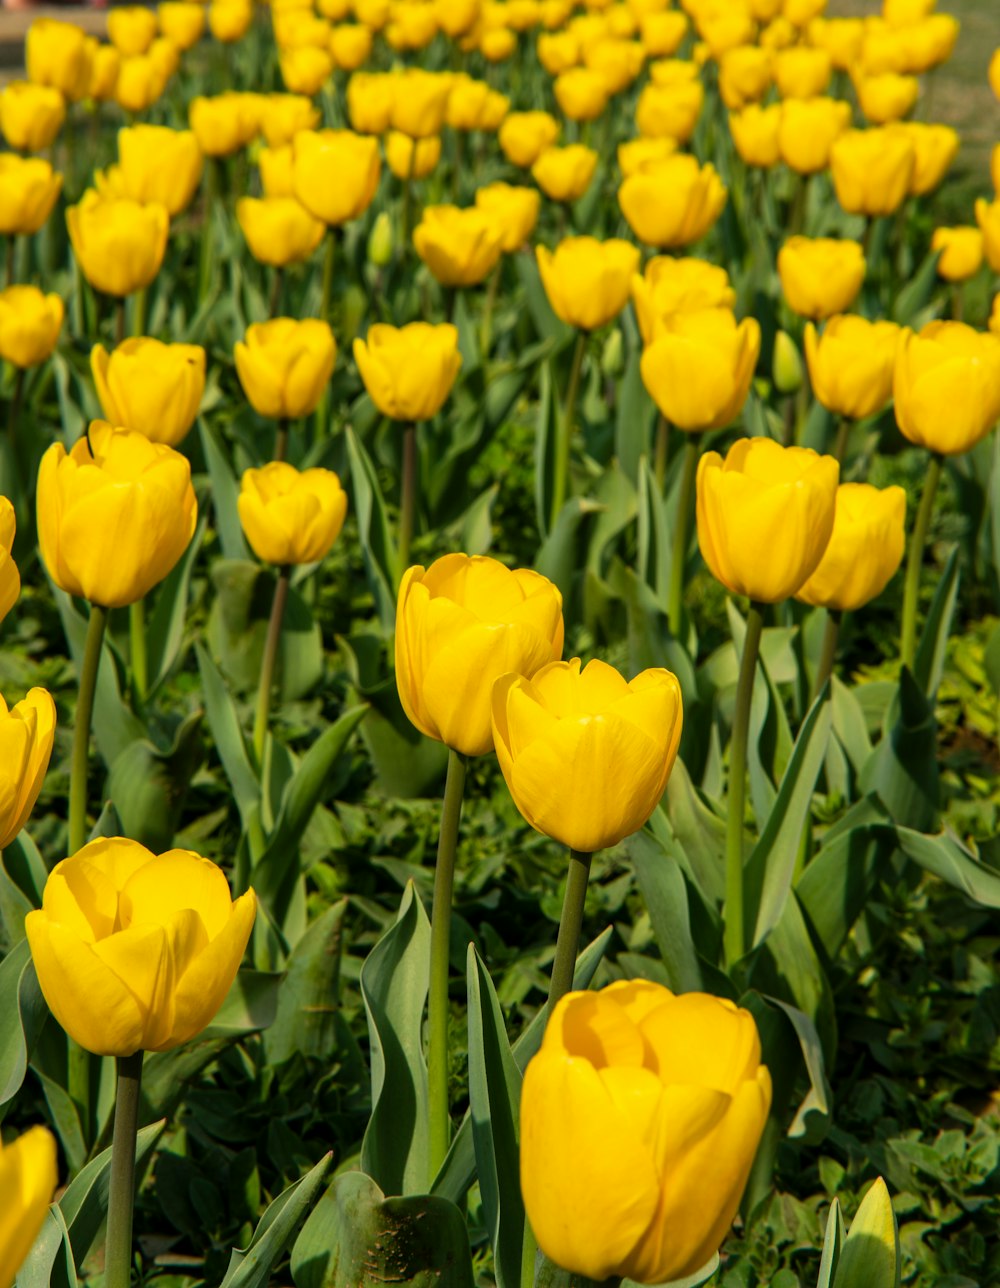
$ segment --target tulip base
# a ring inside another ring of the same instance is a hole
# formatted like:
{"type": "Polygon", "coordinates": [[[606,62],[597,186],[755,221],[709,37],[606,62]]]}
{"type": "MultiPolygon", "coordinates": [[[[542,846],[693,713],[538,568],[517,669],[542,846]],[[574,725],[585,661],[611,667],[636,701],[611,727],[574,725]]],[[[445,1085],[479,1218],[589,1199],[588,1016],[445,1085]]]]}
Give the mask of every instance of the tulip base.
{"type": "Polygon", "coordinates": [[[908,552],[905,578],[901,628],[900,656],[902,665],[912,670],[916,652],[916,625],[921,567],[936,494],[940,481],[943,464],[943,456],[932,452],[929,462],[922,495],[908,552]]]}
{"type": "Polygon", "coordinates": [[[132,1230],[135,1187],[135,1160],[140,1088],[143,1054],[141,1050],[132,1055],[118,1058],[116,1103],[110,1172],[106,1250],[105,1288],[129,1288],[132,1256],[132,1230]]]}
{"type": "Polygon", "coordinates": [[[549,992],[548,1005],[550,1011],[561,998],[572,989],[578,948],[582,930],[586,893],[592,857],[590,853],[570,849],[569,870],[560,921],[549,992]]]}
{"type": "Polygon", "coordinates": [[[731,968],[745,953],[743,841],[747,741],[753,686],[763,624],[762,607],[751,600],[749,609],[739,675],[730,746],[726,851],[726,893],[724,927],[724,943],[726,964],[731,968]]]}

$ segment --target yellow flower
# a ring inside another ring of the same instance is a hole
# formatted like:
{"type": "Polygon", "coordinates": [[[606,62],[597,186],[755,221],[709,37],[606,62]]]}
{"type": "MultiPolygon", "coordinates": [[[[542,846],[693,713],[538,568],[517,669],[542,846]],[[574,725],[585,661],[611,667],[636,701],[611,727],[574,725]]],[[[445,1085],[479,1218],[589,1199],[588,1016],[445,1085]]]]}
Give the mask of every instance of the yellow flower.
{"type": "Polygon", "coordinates": [[[644,242],[662,248],[676,248],[689,245],[703,237],[716,221],[726,203],[727,191],[711,163],[701,166],[692,155],[678,154],[651,164],[623,181],[618,193],[619,205],[635,235],[644,242]]]}
{"type": "Polygon", "coordinates": [[[33,1127],[5,1147],[0,1144],[0,1285],[11,1285],[43,1225],[58,1182],[55,1139],[45,1127],[33,1127]]]}
{"type": "Polygon", "coordinates": [[[588,236],[564,238],[552,253],[542,245],[536,251],[539,272],[550,304],[557,316],[567,324],[587,330],[594,330],[608,323],[621,312],[628,302],[632,276],[638,269],[640,254],[636,247],[620,239],[612,239],[602,242],[588,236]]]}
{"type": "Polygon", "coordinates": [[[676,311],[657,323],[652,342],[645,348],[641,360],[641,375],[645,386],[666,419],[681,430],[696,432],[725,427],[737,417],[746,399],[760,352],[760,325],[751,317],[738,324],[732,312],[725,308],[676,311]]]}
{"type": "Polygon", "coordinates": [[[188,117],[191,128],[203,153],[209,156],[229,156],[244,147],[258,133],[260,114],[257,103],[248,95],[232,92],[210,97],[196,96],[189,105],[188,117]]]}
{"type": "Polygon", "coordinates": [[[141,204],[127,199],[103,198],[92,189],[86,192],[78,205],[67,208],[66,219],[74,254],[87,280],[97,289],[114,296],[124,296],[148,286],[156,276],[163,261],[169,229],[169,214],[164,206],[157,204],[141,204]]]}
{"type": "Polygon", "coordinates": [[[261,148],[257,156],[262,189],[265,197],[294,197],[293,162],[293,147],[289,144],[274,148],[261,148]]]}
{"type": "Polygon", "coordinates": [[[113,7],[108,13],[107,26],[109,38],[123,56],[130,57],[146,53],[156,35],[158,27],[156,14],[152,9],[136,5],[113,7]]]}
{"type": "Polygon", "coordinates": [[[491,691],[495,681],[513,669],[529,676],[561,656],[563,640],[562,599],[557,587],[542,575],[527,569],[510,570],[491,558],[454,553],[438,559],[429,567],[413,566],[404,573],[399,590],[396,615],[395,658],[396,682],[402,706],[411,722],[425,734],[468,756],[483,755],[492,750],[491,691]]]}
{"type": "Polygon", "coordinates": [[[929,15],[934,8],[936,0],[883,0],[882,15],[886,22],[891,26],[906,26],[919,21],[929,15]]]}
{"type": "Polygon", "coordinates": [[[1000,337],[1000,293],[994,297],[988,326],[991,333],[1000,337]]]}
{"type": "Polygon", "coordinates": [[[12,554],[13,543],[16,532],[16,517],[12,502],[6,496],[0,496],[0,623],[4,619],[16,602],[20,592],[20,578],[18,569],[12,554]]]}
{"type": "Polygon", "coordinates": [[[695,80],[663,85],[649,84],[641,91],[636,110],[636,125],[642,135],[655,137],[667,136],[679,143],[686,143],[693,133],[704,103],[704,87],[700,81],[695,80]]]}
{"type": "Polygon", "coordinates": [[[725,106],[731,110],[739,110],[751,103],[758,103],[764,96],[770,87],[772,79],[773,55],[769,50],[753,45],[735,47],[724,54],[719,66],[719,89],[725,106]]]}
{"type": "Polygon", "coordinates": [[[553,145],[560,132],[559,124],[549,113],[540,111],[516,112],[508,114],[499,128],[498,139],[502,150],[509,161],[520,168],[531,168],[543,152],[553,145]]]}
{"type": "Polygon", "coordinates": [[[697,527],[700,550],[711,572],[729,591],[761,603],[775,603],[793,596],[818,567],[832,532],[839,474],[839,464],[833,456],[820,456],[808,448],[782,447],[772,439],[759,437],[739,439],[730,449],[724,461],[716,451],[704,453],[699,462],[697,478],[697,527]]]}
{"type": "Polygon", "coordinates": [[[620,143],[617,149],[617,161],[624,179],[643,170],[650,164],[665,160],[676,152],[678,146],[674,140],[665,136],[651,138],[641,137],[620,143]]]}
{"type": "Polygon", "coordinates": [[[237,218],[251,253],[259,262],[281,267],[308,259],[320,244],[326,232],[326,226],[310,214],[295,197],[266,197],[261,199],[244,197],[236,202],[237,218]]]}
{"type": "Polygon", "coordinates": [[[518,809],[534,829],[576,850],[590,852],[613,845],[643,826],[661,798],[677,753],[682,727],[681,690],[675,675],[663,669],[645,670],[628,683],[613,667],[594,659],[581,671],[578,657],[568,662],[553,661],[535,673],[506,674],[494,685],[492,697],[493,740],[502,772],[518,809]]]}
{"type": "Polygon", "coordinates": [[[155,38],[149,49],[147,56],[150,60],[159,70],[165,86],[170,77],[174,75],[180,66],[180,50],[169,38],[162,36],[155,38]]]}
{"type": "Polygon", "coordinates": [[[160,65],[149,54],[121,57],[114,93],[115,100],[126,112],[139,113],[144,111],[159,99],[165,88],[167,79],[160,65]]]}
{"type": "Polygon", "coordinates": [[[825,49],[802,45],[778,52],[774,60],[774,78],[780,98],[808,99],[820,96],[826,91],[832,72],[832,59],[825,49]]]}
{"type": "Polygon", "coordinates": [[[336,472],[315,467],[301,472],[286,462],[272,462],[260,469],[248,469],[242,474],[238,507],[241,524],[251,547],[261,560],[280,566],[318,562],[326,556],[340,533],[346,513],[347,499],[336,472]]]}
{"type": "Polygon", "coordinates": [[[536,190],[498,182],[477,189],[475,196],[475,205],[495,222],[502,232],[501,250],[509,253],[520,249],[532,235],[537,222],[540,204],[540,196],[536,190]]]}
{"type": "Polygon", "coordinates": [[[988,68],[988,78],[990,86],[996,98],[1000,101],[1000,46],[993,53],[990,60],[988,68]]]}
{"type": "Polygon", "coordinates": [[[197,522],[197,502],[191,485],[189,460],[168,446],[151,442],[138,432],[95,421],[68,454],[60,441],[49,447],[40,464],[37,487],[37,511],[41,554],[53,582],[68,593],[108,608],[122,607],[138,600],[169,574],[189,544],[197,522]]]}
{"type": "Polygon", "coordinates": [[[397,0],[390,8],[390,20],[384,29],[385,40],[396,51],[424,50],[437,34],[437,23],[435,10],[432,4],[405,0],[397,0]]]}
{"type": "Polygon", "coordinates": [[[394,95],[393,78],[386,74],[357,72],[350,79],[347,89],[348,114],[353,130],[360,134],[383,134],[389,127],[394,95]]]}
{"type": "Polygon", "coordinates": [[[816,173],[826,168],[829,162],[831,149],[835,139],[849,127],[851,120],[851,109],[848,103],[826,97],[805,100],[788,99],[783,102],[778,134],[778,140],[781,157],[789,167],[801,174],[816,173]]]}
{"type": "Polygon", "coordinates": [[[975,212],[977,223],[982,234],[984,253],[991,269],[1000,274],[1000,198],[990,203],[980,197],[975,204],[975,212]]]}
{"type": "Polygon", "coordinates": [[[880,595],[899,567],[905,546],[906,493],[902,487],[892,486],[881,490],[866,483],[845,483],[838,486],[833,530],[829,543],[817,569],[794,596],[802,602],[838,611],[854,611],[880,595]]]}
{"type": "Polygon", "coordinates": [[[946,61],[953,52],[959,31],[959,22],[952,14],[930,14],[924,21],[913,24],[899,33],[901,50],[906,70],[915,74],[923,73],[946,61]]]}
{"type": "Polygon", "coordinates": [[[754,24],[749,14],[740,6],[724,6],[726,7],[708,9],[699,16],[696,24],[707,54],[718,60],[730,49],[753,42],[754,24]]]}
{"type": "Polygon", "coordinates": [[[882,124],[898,120],[908,114],[917,102],[920,87],[918,78],[887,72],[876,76],[863,76],[856,79],[855,86],[861,108],[867,119],[877,124],[882,124]]]}
{"type": "Polygon", "coordinates": [[[203,5],[189,0],[162,0],[157,9],[160,31],[174,43],[178,49],[185,51],[193,47],[202,36],[205,26],[205,13],[203,5]]]}
{"type": "Polygon", "coordinates": [[[448,126],[453,129],[468,131],[481,129],[481,122],[491,91],[490,87],[485,81],[477,80],[464,73],[457,73],[453,80],[447,103],[445,119],[448,126]]]}
{"type": "Polygon", "coordinates": [[[438,24],[443,31],[453,39],[465,34],[473,28],[479,19],[482,8],[482,0],[435,0],[435,12],[438,24]]]}
{"type": "Polygon", "coordinates": [[[64,318],[65,311],[62,299],[54,294],[45,295],[35,286],[10,286],[0,293],[0,357],[23,369],[39,365],[51,355],[57,343],[64,318]]]}
{"type": "Polygon", "coordinates": [[[648,55],[652,57],[670,57],[676,52],[683,40],[688,28],[688,20],[685,14],[676,10],[645,13],[640,22],[641,39],[648,55]]]}
{"type": "Polygon", "coordinates": [[[861,47],[865,37],[865,22],[859,18],[836,18],[827,20],[817,17],[810,24],[808,30],[808,39],[814,45],[824,48],[830,54],[832,65],[835,69],[842,71],[851,71],[860,60],[861,47]]]}
{"type": "Polygon", "coordinates": [[[608,94],[604,78],[599,72],[586,67],[577,67],[563,73],[556,78],[553,87],[557,102],[564,115],[569,119],[579,121],[591,121],[600,116],[607,106],[608,94]]]}
{"type": "Polygon", "coordinates": [[[310,213],[328,225],[337,226],[359,217],[371,204],[378,186],[381,166],[377,139],[344,130],[325,130],[316,132],[302,131],[293,140],[293,180],[295,196],[310,213]]]}
{"type": "Polygon", "coordinates": [[[658,323],[675,312],[711,309],[732,309],[735,303],[735,294],[725,269],[700,259],[657,256],[647,262],[642,276],[633,275],[631,291],[641,336],[645,345],[650,344],[657,334],[658,323]]]}
{"type": "Polygon", "coordinates": [[[142,204],[157,203],[164,206],[171,216],[177,215],[190,204],[202,175],[204,159],[193,131],[141,124],[119,130],[118,138],[120,183],[123,195],[142,204]]]}
{"type": "Polygon", "coordinates": [[[934,321],[925,326],[919,333],[905,332],[896,359],[893,387],[896,421],[905,438],[938,454],[953,455],[968,451],[989,432],[1000,418],[1000,337],[981,333],[962,323],[934,321]]]}
{"type": "Polygon", "coordinates": [[[59,90],[69,101],[77,101],[85,97],[89,89],[93,48],[83,30],[75,24],[51,18],[36,18],[31,22],[25,41],[25,54],[28,79],[37,84],[49,86],[59,90]]]}
{"type": "Polygon", "coordinates": [[[267,96],[261,114],[260,123],[263,135],[269,147],[277,147],[290,143],[299,130],[313,130],[320,119],[320,112],[306,95],[275,93],[267,96]]]}
{"type": "Polygon", "coordinates": [[[208,8],[208,21],[212,36],[221,43],[236,43],[248,32],[253,20],[253,5],[245,0],[212,0],[208,8]]]}
{"type": "Polygon", "coordinates": [[[915,149],[915,161],[909,189],[910,195],[925,195],[938,186],[957,154],[960,142],[957,132],[949,126],[924,124],[919,122],[896,122],[887,128],[909,139],[915,149]]]}
{"type": "Polygon", "coordinates": [[[52,750],[56,725],[56,707],[50,695],[44,688],[31,688],[26,698],[9,708],[0,694],[0,848],[6,848],[23,828],[35,804],[47,770],[52,750]]]}
{"type": "Polygon", "coordinates": [[[98,102],[111,100],[115,96],[121,63],[121,56],[112,44],[102,44],[94,51],[91,66],[91,75],[88,92],[88,96],[98,102]]]}
{"type": "Polygon", "coordinates": [[[479,48],[482,55],[488,62],[497,63],[504,61],[512,56],[517,48],[517,38],[515,32],[506,28],[492,28],[482,31],[479,48]]]}
{"type": "Polygon", "coordinates": [[[544,68],[551,76],[555,77],[579,65],[582,55],[579,39],[572,31],[557,31],[539,35],[536,44],[536,48],[539,60],[544,68]]]}
{"type": "Polygon", "coordinates": [[[283,49],[279,55],[279,64],[283,83],[288,91],[297,94],[311,96],[317,94],[330,77],[333,70],[332,56],[326,50],[307,45],[283,49]]]}
{"type": "Polygon", "coordinates": [[[6,235],[19,234],[32,234],[38,231],[49,217],[62,186],[62,175],[54,172],[50,162],[37,158],[21,158],[9,153],[0,155],[0,232],[6,235]]]}
{"type": "Polygon", "coordinates": [[[782,117],[782,104],[774,104],[764,107],[752,104],[737,113],[730,113],[729,122],[732,138],[737,151],[746,165],[762,168],[771,168],[780,161],[779,134],[782,117]]]}
{"type": "Polygon", "coordinates": [[[372,47],[372,33],[367,27],[356,24],[344,24],[332,28],[329,40],[329,51],[336,67],[345,71],[353,71],[363,65],[369,58],[372,47]]]}
{"type": "Polygon", "coordinates": [[[558,1265],[594,1280],[625,1277],[644,1283],[673,1282],[701,1268],[719,1248],[736,1213],[767,1118],[771,1100],[771,1078],[761,1059],[760,1039],[752,1015],[727,1000],[696,992],[676,996],[663,986],[643,980],[619,981],[597,992],[571,992],[554,1007],[539,1053],[529,1062],[522,1087],[520,1116],[521,1180],[527,1217],[543,1251],[558,1265]]]}
{"type": "Polygon", "coordinates": [[[419,68],[410,68],[392,75],[393,93],[390,120],[392,128],[415,138],[424,138],[440,134],[443,125],[451,83],[448,75],[425,71],[419,68]]]}
{"type": "Polygon", "coordinates": [[[668,86],[677,84],[697,81],[699,76],[699,68],[694,62],[681,59],[663,59],[650,64],[650,73],[652,84],[659,86],[668,86]]]}
{"type": "Polygon", "coordinates": [[[167,344],[153,338],[135,337],[123,341],[110,355],[100,343],[91,349],[91,369],[102,410],[111,423],[140,433],[152,442],[176,446],[188,433],[197,414],[204,393],[206,373],[206,353],[200,346],[179,343],[167,344]]]}
{"type": "Polygon", "coordinates": [[[886,216],[894,213],[909,195],[915,160],[915,147],[906,136],[883,128],[873,128],[866,130],[850,130],[838,137],[831,148],[830,163],[837,198],[842,208],[849,213],[871,216],[886,216]]]}
{"type": "Polygon", "coordinates": [[[855,241],[795,236],[787,240],[778,255],[777,266],[784,295],[793,311],[807,318],[822,319],[847,310],[858,295],[865,277],[866,265],[861,245],[855,241]]]}
{"type": "Polygon", "coordinates": [[[984,238],[980,228],[973,226],[939,227],[934,230],[931,242],[931,250],[941,252],[937,267],[938,275],[948,281],[963,281],[975,275],[983,262],[984,252],[984,238]]]}
{"type": "Polygon", "coordinates": [[[440,160],[441,152],[441,140],[439,136],[423,139],[412,139],[407,135],[397,131],[390,131],[385,137],[385,153],[387,164],[394,175],[401,180],[424,178],[434,170],[440,160]]]}
{"type": "Polygon", "coordinates": [[[458,331],[453,325],[415,322],[401,328],[377,323],[370,326],[365,339],[354,339],[353,355],[366,390],[381,413],[394,420],[412,422],[430,419],[438,412],[451,391],[462,361],[458,348],[458,331]]]}
{"type": "Polygon", "coordinates": [[[51,146],[63,123],[66,115],[65,101],[60,91],[50,86],[35,85],[27,81],[17,80],[8,83],[0,93],[0,128],[9,146],[21,151],[38,152],[51,146]]]}
{"type": "Polygon", "coordinates": [[[248,327],[244,341],[235,344],[235,358],[238,375],[250,403],[260,415],[276,419],[293,419],[310,414],[316,408],[333,372],[337,345],[327,322],[314,319],[297,320],[283,317],[248,327]]]}
{"type": "Polygon", "coordinates": [[[257,901],[252,888],[233,902],[224,873],[215,863],[186,850],[173,849],[157,857],[139,843],[123,838],[98,838],[55,866],[46,883],[41,909],[29,913],[24,924],[41,990],[55,1018],[79,1045],[99,1055],[128,1056],[139,1050],[166,1051],[196,1036],[213,1020],[234,980],[254,922],[257,901]]]}
{"type": "Polygon", "coordinates": [[[450,205],[425,207],[421,221],[413,233],[413,243],[418,254],[438,281],[445,286],[471,286],[481,283],[495,267],[501,255],[504,236],[503,228],[493,217],[476,208],[461,209],[450,205]]]}
{"type": "Polygon", "coordinates": [[[805,329],[805,351],[814,394],[822,405],[838,416],[859,420],[872,416],[886,406],[891,396],[896,355],[902,334],[901,328],[891,322],[882,320],[874,322],[852,315],[832,316],[820,335],[810,322],[805,329]]]}

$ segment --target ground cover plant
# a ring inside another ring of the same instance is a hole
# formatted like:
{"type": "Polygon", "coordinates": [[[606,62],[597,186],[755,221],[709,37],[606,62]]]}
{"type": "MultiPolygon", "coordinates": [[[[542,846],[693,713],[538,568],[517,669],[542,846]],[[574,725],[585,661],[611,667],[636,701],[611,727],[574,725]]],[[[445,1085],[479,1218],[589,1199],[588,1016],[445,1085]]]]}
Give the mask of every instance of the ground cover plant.
{"type": "Polygon", "coordinates": [[[993,299],[1000,267],[1000,20],[983,5],[945,13],[926,0],[824,6],[823,0],[505,0],[164,1],[157,8],[113,7],[105,42],[45,17],[30,25],[24,77],[0,90],[0,227],[7,244],[0,322],[6,429],[0,446],[0,1285],[345,1288],[388,1281],[451,1288],[617,1283],[970,1288],[1000,1282],[998,721],[1000,717],[1000,312],[993,299]]]}

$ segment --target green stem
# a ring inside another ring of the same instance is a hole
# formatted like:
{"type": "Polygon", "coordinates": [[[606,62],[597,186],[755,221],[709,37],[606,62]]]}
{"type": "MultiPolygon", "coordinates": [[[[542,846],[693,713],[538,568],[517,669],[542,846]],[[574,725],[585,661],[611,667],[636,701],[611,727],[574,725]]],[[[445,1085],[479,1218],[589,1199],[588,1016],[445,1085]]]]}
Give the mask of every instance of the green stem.
{"type": "Polygon", "coordinates": [[[17,428],[25,381],[25,368],[18,367],[15,374],[14,387],[8,406],[7,429],[8,440],[13,451],[15,447],[17,434],[17,428]]]}
{"type": "Polygon", "coordinates": [[[402,213],[401,259],[404,263],[409,253],[412,222],[412,197],[413,177],[416,161],[417,140],[410,139],[411,147],[406,177],[404,181],[402,213]]]}
{"type": "Polygon", "coordinates": [[[331,225],[327,234],[322,280],[322,294],[320,316],[322,320],[329,321],[332,298],[333,279],[337,245],[337,229],[331,225]]]}
{"type": "Polygon", "coordinates": [[[692,507],[694,499],[698,464],[700,452],[700,439],[698,435],[687,434],[685,438],[683,465],[676,515],[668,598],[668,623],[671,634],[676,638],[680,636],[683,601],[684,577],[692,507]]]}
{"type": "Polygon", "coordinates": [[[145,331],[147,302],[147,288],[142,288],[133,295],[132,322],[132,336],[137,337],[143,336],[145,331]]]}
{"type": "Polygon", "coordinates": [[[414,424],[407,424],[403,435],[400,510],[398,542],[398,565],[400,579],[409,565],[411,544],[414,524],[416,485],[416,429],[414,424]]]}
{"type": "Polygon", "coordinates": [[[288,436],[289,430],[287,418],[281,418],[278,422],[276,434],[274,453],[274,460],[278,462],[285,461],[287,454],[288,436]]]}
{"type": "Polygon", "coordinates": [[[480,360],[485,364],[489,355],[492,339],[492,321],[503,261],[501,256],[490,278],[487,289],[480,329],[480,360]]]}
{"type": "Polygon", "coordinates": [[[839,634],[843,614],[840,610],[828,609],[826,619],[820,655],[812,693],[811,701],[815,701],[832,672],[835,659],[839,634]]]}
{"type": "Polygon", "coordinates": [[[669,432],[670,426],[666,418],[660,413],[657,422],[654,455],[654,473],[659,492],[663,493],[669,456],[670,437],[669,432]]]}
{"type": "Polygon", "coordinates": [[[73,855],[83,846],[86,832],[88,760],[91,721],[101,649],[107,618],[107,609],[91,603],[79,685],[79,692],[76,710],[70,784],[68,854],[73,855]]]}
{"type": "Polygon", "coordinates": [[[902,613],[900,655],[902,665],[912,669],[916,651],[916,623],[920,577],[924,549],[932,515],[935,496],[940,480],[943,462],[942,456],[932,452],[925,479],[923,491],[908,552],[902,613]]]}
{"type": "Polygon", "coordinates": [[[10,288],[15,282],[16,234],[8,234],[6,248],[6,278],[5,285],[10,288]]]}
{"type": "Polygon", "coordinates": [[[743,834],[747,740],[753,685],[763,622],[762,608],[751,600],[748,614],[737,691],[730,748],[729,789],[726,849],[726,891],[724,941],[727,965],[731,967],[743,956],[745,951],[744,908],[743,834]]]}
{"type": "Polygon", "coordinates": [[[140,705],[144,702],[148,692],[147,644],[145,624],[144,599],[139,599],[129,606],[130,650],[133,690],[137,701],[140,705]]]}
{"type": "Polygon", "coordinates": [[[833,450],[834,457],[843,468],[850,433],[852,426],[852,421],[846,417],[842,417],[839,424],[833,450]]]}
{"type": "Polygon", "coordinates": [[[262,659],[257,701],[257,707],[253,735],[253,742],[258,768],[263,765],[265,744],[268,728],[271,694],[283,619],[289,591],[290,571],[289,567],[281,567],[278,574],[262,659]]]}
{"type": "Polygon", "coordinates": [[[132,1258],[132,1231],[135,1190],[135,1157],[143,1054],[141,1050],[129,1056],[117,1058],[117,1089],[108,1199],[108,1214],[105,1261],[105,1288],[129,1288],[132,1258]]]}
{"type": "Polygon", "coordinates": [[[534,1288],[536,1255],[538,1246],[529,1221],[526,1215],[523,1230],[520,1288],[534,1288]]]}
{"type": "Polygon", "coordinates": [[[592,854],[571,849],[569,857],[569,869],[558,933],[549,991],[548,1004],[550,1012],[559,1000],[572,989],[579,943],[583,921],[586,893],[592,854]]]}
{"type": "Polygon", "coordinates": [[[431,931],[428,1013],[429,1167],[428,1185],[432,1185],[447,1153],[450,1140],[449,1091],[448,1084],[448,983],[450,952],[450,935],[456,851],[468,759],[454,749],[450,748],[435,871],[431,931]]]}
{"type": "Polygon", "coordinates": [[[269,314],[272,319],[280,316],[280,308],[282,292],[283,276],[283,270],[281,266],[275,266],[273,270],[272,285],[269,306],[269,314]]]}
{"type": "Polygon", "coordinates": [[[573,356],[571,370],[566,392],[564,411],[558,431],[554,469],[552,502],[550,514],[550,529],[554,528],[567,494],[570,455],[578,393],[587,338],[587,333],[581,329],[578,334],[573,356]]]}
{"type": "Polygon", "coordinates": [[[126,301],[125,297],[117,297],[115,301],[115,342],[116,346],[120,346],[124,341],[126,333],[126,301]]]}

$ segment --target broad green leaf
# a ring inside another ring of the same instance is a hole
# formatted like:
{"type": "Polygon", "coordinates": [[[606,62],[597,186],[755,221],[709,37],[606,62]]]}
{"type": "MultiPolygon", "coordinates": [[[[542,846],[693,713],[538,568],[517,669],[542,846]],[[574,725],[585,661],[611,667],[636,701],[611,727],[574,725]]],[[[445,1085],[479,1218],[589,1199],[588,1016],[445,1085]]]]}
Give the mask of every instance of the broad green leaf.
{"type": "Polygon", "coordinates": [[[672,535],[665,502],[647,458],[642,456],[638,466],[637,530],[637,575],[655,594],[658,605],[666,609],[672,554],[672,535]]]}
{"type": "Polygon", "coordinates": [[[252,765],[234,704],[221,674],[208,653],[200,644],[195,646],[209,726],[244,825],[248,826],[252,815],[260,803],[260,789],[257,775],[252,765]]]}
{"type": "Polygon", "coordinates": [[[951,626],[957,601],[960,578],[958,558],[959,550],[957,545],[952,548],[944,569],[938,580],[931,606],[923,625],[912,676],[929,701],[933,702],[941,681],[951,626]]]}
{"type": "Polygon", "coordinates": [[[155,604],[147,625],[148,671],[154,690],[164,679],[179,655],[183,639],[192,571],[203,542],[208,518],[202,513],[196,532],[182,558],[160,586],[156,594],[155,604]]]}
{"type": "Polygon", "coordinates": [[[687,887],[680,866],[647,831],[640,831],[627,839],[625,847],[636,874],[672,990],[679,993],[703,990],[704,983],[691,929],[687,887]]]}
{"type": "MultiPolygon", "coordinates": [[[[892,306],[892,319],[901,325],[918,328],[922,321],[921,314],[929,302],[938,284],[937,269],[940,251],[933,251],[927,255],[919,269],[908,278],[892,306]]],[[[877,263],[879,259],[871,257],[869,263],[877,263]]]]}
{"type": "Polygon", "coordinates": [[[601,509],[598,504],[585,497],[572,497],[566,501],[558,516],[555,524],[542,544],[536,557],[535,569],[557,585],[564,599],[564,605],[570,601],[576,575],[579,570],[579,553],[581,542],[579,529],[584,519],[601,509]]]}
{"type": "Polygon", "coordinates": [[[818,938],[829,961],[835,960],[876,886],[878,880],[895,847],[888,829],[859,824],[832,838],[827,837],[795,885],[795,892],[814,935],[818,938]]]}
{"type": "Polygon", "coordinates": [[[238,511],[239,484],[220,436],[204,419],[199,419],[199,432],[209,471],[215,524],[224,557],[233,560],[248,560],[251,556],[243,534],[238,511]]]}
{"type": "Polygon", "coordinates": [[[19,1090],[24,1080],[33,1047],[41,1032],[49,1013],[38,983],[27,940],[23,938],[0,963],[0,1106],[6,1105],[19,1090]]]}
{"type": "Polygon", "coordinates": [[[868,1190],[852,1222],[839,1259],[832,1288],[899,1288],[901,1271],[898,1229],[886,1183],[879,1177],[868,1190]]]}
{"type": "Polygon", "coordinates": [[[655,407],[642,381],[640,370],[641,350],[637,345],[631,347],[624,374],[618,381],[615,418],[615,451],[622,470],[633,483],[640,485],[641,458],[649,451],[656,415],[655,407]]]}
{"type": "Polygon", "coordinates": [[[695,882],[706,901],[713,906],[721,905],[724,898],[724,875],[723,858],[725,850],[726,824],[725,817],[714,811],[704,802],[691,781],[685,763],[678,756],[668,781],[666,795],[670,822],[674,832],[690,865],[695,882]]]}
{"type": "Polygon", "coordinates": [[[1000,909],[1000,872],[981,863],[961,845],[957,838],[946,832],[933,837],[904,827],[896,827],[894,831],[895,840],[906,855],[925,870],[932,873],[962,892],[982,906],[1000,909]]]}
{"type": "Polygon", "coordinates": [[[555,457],[559,423],[558,395],[554,387],[554,357],[541,364],[539,377],[540,387],[536,422],[534,464],[536,522],[540,534],[546,539],[550,534],[549,527],[552,496],[552,464],[555,457]]]}
{"type": "Polygon", "coordinates": [[[839,1202],[835,1197],[830,1208],[826,1228],[819,1271],[816,1288],[832,1288],[833,1281],[842,1251],[845,1238],[845,1227],[839,1202]]]}
{"type": "Polygon", "coordinates": [[[400,571],[398,567],[398,551],[374,465],[352,427],[348,426],[345,432],[349,465],[352,508],[357,521],[366,573],[375,599],[376,609],[384,630],[391,633],[395,620],[395,587],[400,571]]]}
{"type": "Polygon", "coordinates": [[[204,749],[201,727],[205,712],[195,709],[175,729],[172,746],[162,751],[147,739],[140,739],[125,748],[110,767],[106,792],[115,806],[121,821],[119,832],[159,853],[169,849],[180,822],[189,784],[204,760],[204,749]]]}
{"type": "Polygon", "coordinates": [[[887,727],[882,739],[874,749],[862,772],[859,785],[862,791],[876,793],[897,824],[924,832],[933,827],[939,803],[939,773],[937,755],[937,727],[933,708],[908,669],[904,667],[895,698],[886,717],[887,727]]]}
{"type": "Polygon", "coordinates": [[[291,1240],[299,1223],[311,1208],[319,1192],[333,1156],[328,1153],[302,1178],[289,1187],[270,1204],[264,1213],[247,1248],[242,1250],[234,1249],[220,1288],[267,1288],[273,1267],[291,1240]]]}

